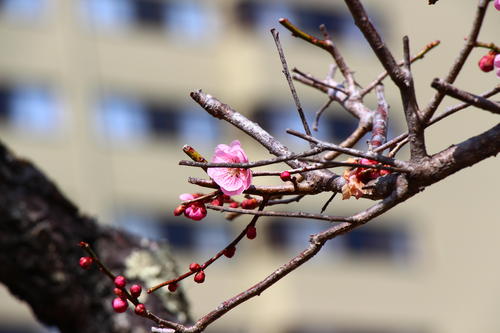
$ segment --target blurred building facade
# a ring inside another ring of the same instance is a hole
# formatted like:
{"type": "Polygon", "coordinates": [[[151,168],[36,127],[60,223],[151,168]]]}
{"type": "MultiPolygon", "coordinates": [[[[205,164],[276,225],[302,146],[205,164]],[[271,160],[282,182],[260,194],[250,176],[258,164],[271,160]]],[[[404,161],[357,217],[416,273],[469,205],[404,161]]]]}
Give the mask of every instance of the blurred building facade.
{"type": "MultiPolygon", "coordinates": [[[[216,144],[239,139],[253,160],[268,157],[264,150],[229,125],[210,117],[189,98],[189,92],[201,88],[259,123],[295,151],[307,146],[283,133],[286,128],[301,129],[269,30],[278,26],[277,18],[286,17],[307,31],[319,35],[317,27],[324,22],[362,84],[367,84],[382,71],[348,14],[342,1],[326,0],[295,1],[221,0],[0,0],[0,139],[42,168],[83,211],[95,216],[103,223],[115,225],[147,237],[168,238],[182,268],[192,261],[202,262],[228,243],[246,223],[244,217],[228,223],[219,213],[210,212],[207,219],[198,223],[171,215],[181,193],[198,191],[186,181],[189,176],[203,177],[202,171],[176,165],[184,156],[180,147],[188,143],[210,158],[216,144]]],[[[500,331],[500,269],[496,263],[500,227],[494,205],[498,196],[488,176],[498,170],[498,161],[488,160],[439,184],[370,225],[331,242],[322,253],[258,298],[232,311],[206,331],[210,332],[345,333],[441,332],[500,331]]],[[[403,34],[409,35],[414,53],[432,40],[441,39],[443,45],[414,66],[418,95],[424,104],[433,93],[428,83],[434,76],[443,76],[462,44],[470,26],[475,5],[472,1],[449,4],[445,0],[430,8],[425,1],[380,1],[366,3],[370,14],[396,55],[401,56],[403,34]],[[447,22],[446,17],[454,17],[458,23],[447,22]]],[[[242,243],[235,258],[217,263],[207,273],[207,283],[199,285],[186,281],[183,285],[191,301],[194,317],[199,317],[233,295],[262,279],[306,246],[309,235],[328,227],[322,222],[261,219],[257,240],[242,243]]],[[[428,140],[432,153],[491,127],[497,120],[483,111],[469,110],[429,130],[428,140]]],[[[331,60],[326,53],[291,37],[280,28],[282,41],[290,65],[324,78],[331,60]]],[[[1,290],[0,332],[37,332],[41,330],[26,307],[1,290]]],[[[320,124],[319,136],[337,143],[347,136],[357,123],[342,110],[331,106],[320,124]]],[[[474,59],[465,69],[457,84],[478,94],[499,83],[494,76],[478,72],[474,59]]],[[[397,135],[405,130],[398,93],[389,81],[385,86],[391,106],[390,135],[397,135]]],[[[327,98],[310,88],[297,87],[310,120],[327,98]]],[[[352,214],[370,204],[362,200],[342,202],[337,197],[328,210],[338,215],[352,214]]],[[[490,42],[500,27],[498,13],[488,13],[481,40],[490,42]]],[[[297,208],[317,212],[328,198],[327,194],[303,201],[297,208]]],[[[472,54],[479,60],[479,50],[472,54]]]]}

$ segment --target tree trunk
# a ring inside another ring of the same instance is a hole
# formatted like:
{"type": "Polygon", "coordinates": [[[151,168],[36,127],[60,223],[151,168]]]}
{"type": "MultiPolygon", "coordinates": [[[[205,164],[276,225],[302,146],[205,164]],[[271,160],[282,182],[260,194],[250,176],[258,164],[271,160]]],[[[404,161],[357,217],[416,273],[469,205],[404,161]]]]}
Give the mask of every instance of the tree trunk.
{"type": "MultiPolygon", "coordinates": [[[[147,332],[152,323],[134,314],[133,309],[129,309],[125,314],[115,314],[110,304],[114,297],[112,281],[96,269],[84,270],[79,267],[78,260],[86,253],[77,245],[81,241],[86,241],[93,247],[106,265],[116,274],[124,274],[132,282],[141,284],[143,288],[177,275],[176,268],[166,245],[139,239],[124,232],[101,226],[93,219],[81,214],[76,206],[67,199],[50,180],[30,162],[16,157],[0,142],[0,281],[6,285],[12,294],[28,303],[39,320],[46,325],[58,327],[61,332],[121,332],[147,332]]],[[[163,290],[153,295],[142,295],[140,299],[151,310],[163,318],[180,322],[189,322],[188,305],[181,291],[174,293],[163,290]]]]}

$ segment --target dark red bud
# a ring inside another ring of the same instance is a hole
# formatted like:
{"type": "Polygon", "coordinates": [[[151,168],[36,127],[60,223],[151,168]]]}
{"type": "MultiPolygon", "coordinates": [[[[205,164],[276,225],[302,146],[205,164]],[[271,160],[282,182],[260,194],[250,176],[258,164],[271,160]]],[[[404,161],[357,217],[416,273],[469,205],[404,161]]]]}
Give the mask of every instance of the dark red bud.
{"type": "Polygon", "coordinates": [[[494,59],[496,54],[494,51],[490,51],[489,53],[485,55],[479,60],[478,65],[480,69],[484,72],[489,72],[493,70],[494,68],[494,59]]]}
{"type": "Polygon", "coordinates": [[[137,304],[134,310],[137,315],[144,316],[146,315],[146,308],[144,304],[140,303],[138,304],[137,304]]]}
{"type": "Polygon", "coordinates": [[[135,284],[130,287],[130,294],[134,297],[136,298],[140,296],[142,289],[141,285],[135,284]]]}
{"type": "Polygon", "coordinates": [[[253,209],[257,207],[258,205],[258,201],[254,198],[250,198],[252,199],[246,199],[242,201],[241,206],[242,208],[247,209],[253,209]]]}
{"type": "Polygon", "coordinates": [[[280,177],[282,181],[290,181],[291,179],[291,175],[289,171],[284,171],[280,173],[280,177]]]}
{"type": "Polygon", "coordinates": [[[168,290],[171,292],[175,292],[177,290],[178,286],[178,284],[174,282],[172,284],[171,282],[168,286],[168,290]]]}
{"type": "Polygon", "coordinates": [[[127,301],[122,299],[123,298],[115,298],[114,300],[113,298],[112,304],[113,310],[118,313],[122,313],[126,311],[128,307],[128,303],[127,301]]]}
{"type": "Polygon", "coordinates": [[[79,264],[81,268],[85,269],[89,269],[92,265],[94,261],[92,257],[88,257],[88,256],[86,257],[81,257],[79,260],[79,264]]]}
{"type": "Polygon", "coordinates": [[[203,283],[205,279],[205,275],[204,271],[199,271],[194,277],[194,281],[198,283],[203,283]]]}
{"type": "Polygon", "coordinates": [[[190,271],[195,272],[199,271],[201,268],[201,267],[198,263],[194,262],[192,263],[191,263],[189,267],[190,271]]]}
{"type": "Polygon", "coordinates": [[[229,247],[225,249],[224,249],[223,253],[225,257],[232,258],[234,256],[236,249],[236,247],[234,246],[230,247],[229,247]]]}
{"type": "Polygon", "coordinates": [[[246,237],[249,239],[255,239],[257,234],[256,228],[253,226],[249,226],[246,231],[246,237]]]}
{"type": "Polygon", "coordinates": [[[120,275],[118,276],[116,276],[114,280],[114,283],[117,288],[124,288],[126,285],[126,278],[120,275]]]}

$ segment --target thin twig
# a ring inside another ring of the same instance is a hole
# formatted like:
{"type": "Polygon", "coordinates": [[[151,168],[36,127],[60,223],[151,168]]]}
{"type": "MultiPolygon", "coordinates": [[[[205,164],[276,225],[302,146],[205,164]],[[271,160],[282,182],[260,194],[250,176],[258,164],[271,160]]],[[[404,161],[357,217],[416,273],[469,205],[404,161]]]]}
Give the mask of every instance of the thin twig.
{"type": "Polygon", "coordinates": [[[500,114],[500,104],[494,102],[480,96],[478,96],[462,90],[448,83],[443,80],[437,78],[432,81],[431,86],[439,91],[445,94],[475,106],[479,108],[496,114],[500,114]]]}
{"type": "MultiPolygon", "coordinates": [[[[221,257],[222,257],[227,250],[236,246],[244,237],[249,226],[254,226],[261,215],[255,214],[250,222],[234,240],[212,257],[204,262],[200,267],[200,270],[196,271],[191,270],[173,279],[163,282],[152,287],[147,290],[147,294],[152,293],[161,288],[168,285],[173,283],[177,283],[192,275],[198,273],[196,272],[204,270],[208,267],[221,257]]],[[[261,212],[267,204],[268,198],[266,195],[261,202],[257,211],[257,212],[261,212]]],[[[207,208],[212,207],[218,207],[220,206],[206,205],[207,208]]]]}
{"type": "MultiPolygon", "coordinates": [[[[288,156],[292,154],[285,146],[257,124],[251,121],[241,114],[232,109],[229,105],[222,103],[211,95],[205,94],[200,90],[191,92],[190,96],[203,108],[210,114],[218,119],[222,119],[228,122],[250,136],[258,142],[272,154],[279,157],[288,156]]],[[[308,165],[297,160],[289,160],[286,163],[293,168],[302,167],[308,165]]]]}
{"type": "MultiPolygon", "coordinates": [[[[432,118],[432,120],[428,122],[425,126],[426,128],[442,120],[459,111],[472,105],[468,103],[462,103],[455,106],[449,108],[444,112],[432,118]]],[[[408,133],[403,133],[392,139],[386,143],[374,150],[374,152],[378,152],[382,151],[399,143],[404,140],[408,137],[408,133]]],[[[478,96],[485,98],[490,97],[500,92],[500,85],[497,85],[496,87],[478,96]]]]}
{"type": "Polygon", "coordinates": [[[286,18],[281,18],[278,22],[290,31],[294,37],[298,37],[308,42],[325,50],[330,53],[338,67],[350,86],[354,86],[354,81],[353,76],[351,71],[347,65],[343,57],[333,42],[329,39],[322,40],[312,36],[304,32],[294,25],[286,18]]]}
{"type": "Polygon", "coordinates": [[[320,147],[316,147],[312,149],[301,153],[296,153],[281,157],[244,163],[218,163],[198,162],[183,160],[179,161],[179,165],[185,166],[207,168],[240,168],[245,169],[252,168],[274,164],[282,162],[287,162],[291,160],[295,160],[304,157],[316,155],[324,151],[325,149],[320,147]]]}
{"type": "Polygon", "coordinates": [[[290,129],[288,129],[287,132],[288,133],[301,138],[308,141],[311,141],[327,149],[337,151],[353,156],[365,158],[377,161],[386,164],[392,165],[402,169],[403,170],[409,171],[407,163],[403,161],[397,160],[381,155],[371,152],[365,152],[350,148],[344,148],[334,144],[322,141],[318,139],[290,129]]]}
{"type": "Polygon", "coordinates": [[[333,101],[332,97],[331,99],[330,97],[325,104],[316,112],[315,117],[313,124],[313,129],[314,131],[318,131],[319,125],[319,121],[321,116],[326,109],[330,106],[333,101]]]}
{"type": "Polygon", "coordinates": [[[494,42],[489,43],[479,42],[481,41],[476,41],[474,45],[476,47],[486,48],[493,51],[497,53],[500,53],[500,47],[493,43],[494,42]]]}
{"type": "MultiPolygon", "coordinates": [[[[326,168],[341,167],[361,168],[383,170],[388,170],[394,172],[406,172],[405,170],[400,168],[378,164],[368,164],[345,162],[341,162],[333,161],[323,162],[319,161],[314,161],[320,165],[314,165],[298,169],[293,169],[285,170],[292,174],[301,173],[309,171],[317,170],[326,168]]],[[[284,171],[262,171],[260,172],[253,172],[253,176],[257,177],[262,176],[278,176],[284,171]]]]}
{"type": "Polygon", "coordinates": [[[299,218],[320,220],[330,222],[348,222],[352,220],[348,217],[336,216],[331,216],[320,214],[301,212],[286,212],[264,211],[253,210],[247,209],[226,207],[220,206],[215,206],[207,203],[206,207],[213,210],[217,211],[226,212],[230,212],[242,214],[246,214],[258,216],[286,217],[291,218],[299,218]]]}
{"type": "MultiPolygon", "coordinates": [[[[388,72],[386,71],[382,73],[376,78],[376,79],[360,91],[360,96],[363,97],[367,94],[369,93],[380,83],[388,76],[388,72]]],[[[420,59],[423,59],[426,53],[427,53],[434,48],[440,44],[440,40],[436,40],[426,45],[421,51],[411,58],[410,62],[412,63],[420,59]]],[[[404,64],[404,60],[400,60],[402,61],[398,62],[398,66],[403,66],[404,64]]]]}
{"type": "MultiPolygon", "coordinates": [[[[449,72],[444,81],[448,83],[453,84],[461,70],[477,41],[477,40],[490,0],[479,0],[473,23],[465,44],[450,69],[449,72]]],[[[422,119],[425,124],[430,119],[431,119],[437,109],[445,96],[444,92],[438,91],[433,97],[426,108],[422,111],[422,119]]]]}
{"type": "Polygon", "coordinates": [[[321,209],[320,213],[323,214],[325,210],[326,210],[328,206],[335,197],[337,193],[336,191],[335,193],[333,193],[330,197],[325,203],[321,209]]]}
{"type": "MultiPolygon", "coordinates": [[[[294,101],[305,132],[309,135],[312,135],[306,118],[299,99],[289,71],[285,56],[280,41],[279,37],[279,33],[274,27],[271,31],[279,54],[283,69],[283,73],[285,76],[287,81],[294,101]]],[[[312,143],[310,147],[313,147],[312,143]]]]}
{"type": "Polygon", "coordinates": [[[372,129],[372,137],[370,141],[370,151],[382,145],[386,141],[387,133],[387,125],[389,106],[385,98],[383,85],[377,85],[376,89],[376,93],[378,105],[374,113],[372,129]]]}

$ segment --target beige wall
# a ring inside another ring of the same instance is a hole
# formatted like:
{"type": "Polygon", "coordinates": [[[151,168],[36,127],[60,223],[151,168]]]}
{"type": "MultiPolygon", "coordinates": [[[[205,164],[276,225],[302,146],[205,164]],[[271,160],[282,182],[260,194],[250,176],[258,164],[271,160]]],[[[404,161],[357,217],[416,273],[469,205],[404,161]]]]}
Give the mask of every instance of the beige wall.
{"type": "MultiPolygon", "coordinates": [[[[182,104],[190,103],[189,91],[201,88],[248,115],[257,101],[273,98],[290,104],[290,97],[270,35],[255,34],[239,28],[230,13],[235,1],[212,1],[204,3],[219,12],[221,32],[211,40],[197,43],[183,43],[175,36],[133,29],[127,32],[105,34],[86,26],[78,16],[77,1],[51,1],[45,16],[36,22],[22,23],[4,18],[0,22],[0,39],[3,43],[0,59],[0,79],[9,82],[22,79],[48,82],[61,97],[64,113],[63,127],[55,136],[39,137],[16,131],[6,126],[0,127],[0,137],[18,153],[35,161],[85,212],[97,216],[104,223],[112,223],[115,208],[129,205],[148,211],[171,212],[180,193],[194,191],[186,181],[187,176],[202,174],[197,170],[178,167],[177,162],[184,157],[180,149],[184,143],[177,140],[150,140],[131,149],[104,144],[94,130],[90,111],[97,92],[112,88],[143,96],[172,100],[182,104]]],[[[410,235],[411,255],[405,260],[352,255],[340,250],[322,254],[259,297],[229,313],[207,331],[286,332],[312,327],[311,332],[333,332],[334,328],[367,332],[494,332],[499,330],[500,270],[497,257],[500,231],[498,212],[498,160],[489,159],[438,184],[387,214],[380,223],[403,225],[410,235]]],[[[430,41],[438,39],[443,43],[413,67],[420,105],[424,106],[433,92],[429,84],[433,77],[445,75],[470,27],[475,1],[440,1],[433,7],[427,6],[427,1],[365,1],[383,27],[387,42],[399,59],[402,54],[402,35],[409,34],[412,50],[419,50],[430,41]]],[[[294,253],[270,250],[264,234],[253,241],[242,244],[239,258],[216,265],[208,271],[206,284],[184,283],[196,318],[214,308],[222,301],[258,281],[289,259],[294,253]]],[[[426,138],[432,153],[487,129],[498,122],[493,115],[471,108],[430,129],[426,138]]],[[[290,64],[320,77],[325,75],[330,59],[324,52],[289,37],[282,30],[284,47],[290,64]]],[[[360,40],[351,40],[338,43],[361,85],[369,83],[381,70],[368,48],[360,40]]],[[[458,86],[476,93],[485,91],[500,82],[494,75],[479,72],[475,63],[484,52],[476,49],[457,82],[458,86]]],[[[0,307],[0,326],[33,321],[28,310],[2,289],[0,307]]],[[[401,107],[394,85],[387,81],[386,91],[391,104],[391,124],[397,127],[396,134],[403,130],[401,107]]],[[[493,42],[498,35],[500,13],[490,10],[480,40],[493,42]]],[[[251,141],[223,125],[226,142],[239,137],[253,160],[266,157],[251,141]]],[[[298,87],[300,95],[313,113],[326,99],[307,87],[298,87]]],[[[352,200],[348,202],[335,201],[331,210],[337,214],[351,214],[367,204],[352,200]]],[[[181,266],[208,258],[212,253],[181,253],[181,266]]],[[[326,9],[342,7],[342,1],[293,1],[326,9]]],[[[324,195],[302,203],[303,210],[316,211],[329,196],[324,195]]],[[[242,219],[230,225],[235,233],[245,223],[242,219]]],[[[455,105],[450,98],[443,105],[455,105]]],[[[203,152],[211,155],[211,148],[203,152]]]]}

